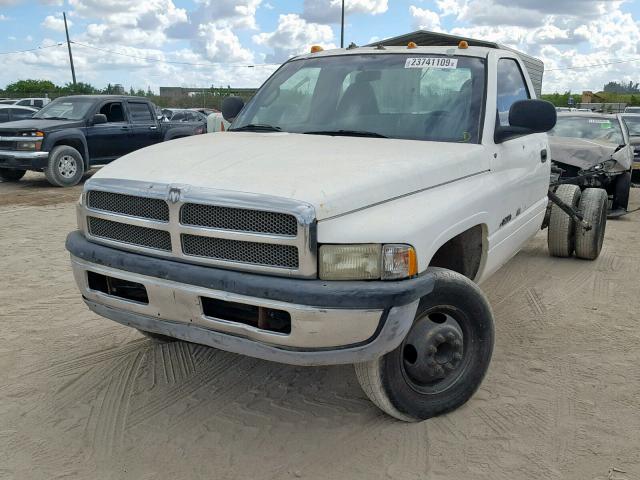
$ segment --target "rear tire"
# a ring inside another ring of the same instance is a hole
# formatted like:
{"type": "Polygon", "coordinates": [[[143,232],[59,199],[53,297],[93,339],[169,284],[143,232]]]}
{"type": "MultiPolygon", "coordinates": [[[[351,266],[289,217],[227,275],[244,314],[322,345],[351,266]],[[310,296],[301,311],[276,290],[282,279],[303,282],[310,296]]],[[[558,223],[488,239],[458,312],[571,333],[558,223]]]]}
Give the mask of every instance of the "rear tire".
{"type": "Polygon", "coordinates": [[[83,159],[81,155],[75,148],[65,145],[61,145],[53,148],[50,153],[47,166],[45,169],[45,174],[46,178],[51,185],[61,187],[69,187],[75,185],[80,182],[85,171],[83,159]]]}
{"type": "Polygon", "coordinates": [[[631,186],[631,172],[627,171],[617,177],[616,180],[613,195],[613,209],[620,208],[627,210],[628,206],[631,186]]]}
{"type": "Polygon", "coordinates": [[[23,178],[26,173],[26,170],[0,168],[0,179],[4,182],[16,182],[23,178]]]}
{"type": "Polygon", "coordinates": [[[179,341],[176,338],[156,333],[142,330],[138,329],[140,333],[156,342],[161,343],[169,343],[179,341]]]}
{"type": "MultiPolygon", "coordinates": [[[[560,257],[570,257],[573,253],[575,246],[575,236],[576,228],[575,221],[557,205],[554,203],[551,207],[551,211],[548,230],[548,249],[551,256],[560,257]]],[[[575,185],[560,185],[555,192],[558,197],[565,203],[577,209],[580,200],[581,194],[580,188],[575,185]]]]}
{"type": "Polygon", "coordinates": [[[608,207],[608,195],[605,190],[597,188],[587,188],[582,193],[578,209],[583,216],[585,221],[591,224],[592,228],[588,231],[581,227],[577,227],[575,251],[578,258],[590,260],[595,260],[599,255],[602,248],[606,226],[608,207]]]}
{"type": "Polygon", "coordinates": [[[433,268],[429,271],[436,276],[434,290],[420,301],[413,325],[403,342],[398,348],[377,359],[355,365],[355,371],[361,387],[370,400],[384,412],[402,421],[413,422],[423,420],[449,412],[461,406],[473,395],[480,385],[488,368],[493,350],[494,336],[493,314],[485,297],[477,285],[458,273],[440,268],[433,268]]]}

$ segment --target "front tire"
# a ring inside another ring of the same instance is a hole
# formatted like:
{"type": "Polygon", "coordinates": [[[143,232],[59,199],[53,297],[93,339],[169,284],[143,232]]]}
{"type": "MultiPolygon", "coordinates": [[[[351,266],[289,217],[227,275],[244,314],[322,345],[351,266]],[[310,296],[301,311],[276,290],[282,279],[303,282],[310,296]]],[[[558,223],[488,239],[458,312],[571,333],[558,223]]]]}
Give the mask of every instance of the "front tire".
{"type": "Polygon", "coordinates": [[[61,145],[53,148],[50,153],[47,166],[44,173],[49,183],[54,186],[63,187],[69,187],[75,185],[80,182],[85,171],[82,155],[74,148],[66,145],[61,145]]]}
{"type": "Polygon", "coordinates": [[[616,178],[613,199],[613,209],[619,208],[627,210],[628,206],[631,186],[631,171],[627,171],[620,175],[616,178]]]}
{"type": "Polygon", "coordinates": [[[4,182],[16,182],[23,178],[26,173],[26,170],[16,169],[12,169],[0,168],[0,179],[4,182]]]}
{"type": "Polygon", "coordinates": [[[421,300],[411,329],[400,346],[378,359],[355,365],[356,375],[364,392],[373,403],[389,415],[403,421],[412,422],[423,420],[452,411],[467,402],[481,384],[490,363],[494,341],[494,325],[492,311],[484,295],[476,284],[458,273],[440,268],[434,268],[429,270],[435,277],[434,290],[421,300]]]}

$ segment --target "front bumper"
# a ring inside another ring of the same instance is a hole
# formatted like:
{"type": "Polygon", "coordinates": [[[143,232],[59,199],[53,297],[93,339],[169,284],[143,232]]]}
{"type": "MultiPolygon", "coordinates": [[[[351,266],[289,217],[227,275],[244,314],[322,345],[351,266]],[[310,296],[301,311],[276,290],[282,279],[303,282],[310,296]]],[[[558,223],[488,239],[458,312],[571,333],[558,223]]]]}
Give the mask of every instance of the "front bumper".
{"type": "Polygon", "coordinates": [[[40,170],[46,167],[48,159],[49,152],[41,151],[24,151],[4,150],[0,150],[0,168],[22,169],[25,170],[29,169],[36,170],[40,170]]]}
{"type": "Polygon", "coordinates": [[[89,242],[77,231],[67,237],[67,248],[70,252],[76,281],[89,308],[100,315],[128,326],[267,360],[298,365],[319,365],[357,363],[377,358],[394,349],[402,342],[412,324],[420,298],[433,290],[434,281],[429,273],[414,279],[395,282],[332,282],[274,277],[189,264],[121,251],[89,242]],[[260,329],[247,325],[204,315],[201,297],[283,310],[291,316],[291,333],[285,334],[260,329]],[[88,287],[87,271],[142,284],[147,290],[149,303],[143,304],[104,294],[88,287]]]}

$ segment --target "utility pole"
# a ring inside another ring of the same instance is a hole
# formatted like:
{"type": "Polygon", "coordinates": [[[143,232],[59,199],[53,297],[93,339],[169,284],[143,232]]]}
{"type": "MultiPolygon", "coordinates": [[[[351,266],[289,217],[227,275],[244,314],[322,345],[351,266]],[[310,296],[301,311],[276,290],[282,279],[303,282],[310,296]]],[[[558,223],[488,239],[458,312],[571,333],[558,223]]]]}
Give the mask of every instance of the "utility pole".
{"type": "Polygon", "coordinates": [[[74,66],[69,36],[66,17],[66,13],[64,11],[63,13],[64,23],[68,49],[71,71],[72,75],[73,85],[76,86],[76,79],[74,66]]]}
{"type": "Polygon", "coordinates": [[[344,26],[345,6],[345,0],[342,0],[341,19],[341,40],[340,47],[344,49],[344,26]]]}

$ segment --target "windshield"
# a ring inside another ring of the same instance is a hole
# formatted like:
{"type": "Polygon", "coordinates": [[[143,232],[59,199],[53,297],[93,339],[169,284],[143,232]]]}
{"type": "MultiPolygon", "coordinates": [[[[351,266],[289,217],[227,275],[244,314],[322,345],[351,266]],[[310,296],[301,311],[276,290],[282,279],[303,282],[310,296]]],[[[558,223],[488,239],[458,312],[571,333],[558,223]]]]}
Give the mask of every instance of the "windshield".
{"type": "Polygon", "coordinates": [[[345,55],[295,60],[284,65],[264,85],[235,121],[232,130],[246,130],[255,129],[318,134],[352,134],[423,140],[478,143],[479,139],[484,91],[484,59],[440,55],[370,54],[366,55],[345,55]]]}
{"type": "Polygon", "coordinates": [[[624,144],[622,133],[619,122],[614,119],[584,116],[586,117],[558,116],[556,126],[549,132],[549,135],[562,137],[581,138],[591,140],[597,140],[620,145],[624,144]]]}
{"type": "Polygon", "coordinates": [[[49,119],[57,119],[78,120],[83,119],[90,108],[94,105],[95,101],[90,98],[60,98],[51,102],[36,113],[32,118],[49,119]]]}
{"type": "Polygon", "coordinates": [[[628,130],[630,136],[640,136],[640,116],[623,116],[623,119],[628,130]]]}

